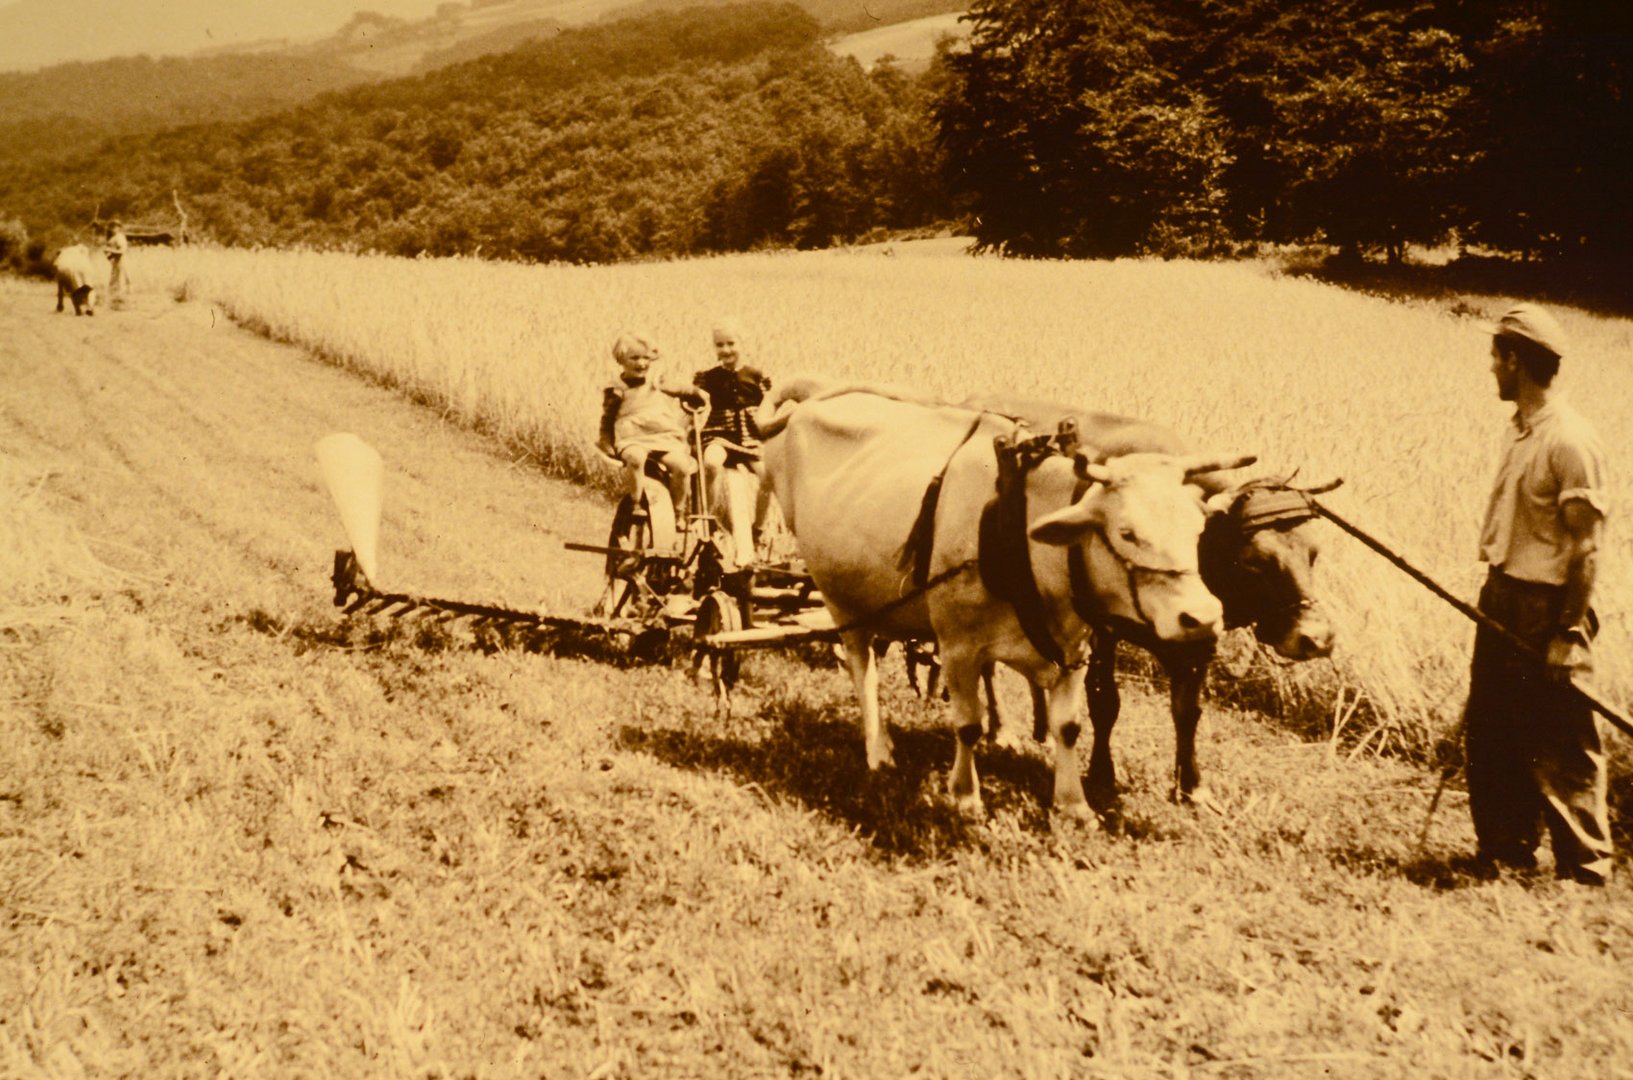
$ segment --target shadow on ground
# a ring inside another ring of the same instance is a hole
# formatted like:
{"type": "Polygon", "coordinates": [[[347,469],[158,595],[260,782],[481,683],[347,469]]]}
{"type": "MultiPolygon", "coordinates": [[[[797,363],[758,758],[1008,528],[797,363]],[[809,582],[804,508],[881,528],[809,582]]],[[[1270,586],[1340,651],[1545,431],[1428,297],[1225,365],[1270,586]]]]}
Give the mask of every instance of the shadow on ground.
{"type": "MultiPolygon", "coordinates": [[[[675,767],[720,773],[823,814],[866,838],[881,855],[932,860],[955,848],[984,848],[990,839],[981,822],[968,820],[952,807],[943,790],[954,752],[953,733],[946,727],[893,728],[895,767],[872,773],[867,769],[862,734],[849,709],[811,706],[796,700],[768,701],[752,724],[738,722],[706,730],[690,727],[622,727],[617,739],[621,748],[645,753],[675,767]]],[[[976,754],[988,820],[1003,815],[1030,832],[1048,832],[1047,804],[1053,781],[1045,760],[983,741],[976,754]]]]}

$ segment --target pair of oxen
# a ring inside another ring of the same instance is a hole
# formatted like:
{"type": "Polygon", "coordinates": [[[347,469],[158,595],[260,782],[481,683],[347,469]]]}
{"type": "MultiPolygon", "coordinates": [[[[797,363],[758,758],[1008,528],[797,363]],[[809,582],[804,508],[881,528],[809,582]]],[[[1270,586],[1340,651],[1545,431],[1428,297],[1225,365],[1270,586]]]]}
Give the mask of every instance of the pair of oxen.
{"type": "Polygon", "coordinates": [[[1309,493],[1276,479],[1231,479],[1227,474],[1256,459],[1194,456],[1180,436],[1156,424],[1048,403],[995,397],[945,405],[887,386],[836,386],[801,380],[784,387],[764,412],[766,476],[839,633],[860,704],[870,769],[892,764],[892,742],[879,714],[876,640],[935,640],[958,738],[948,788],[954,803],[973,815],[983,810],[974,760],[986,713],[980,694],[999,662],[1023,674],[1032,686],[1036,736],[1051,738],[1054,750],[1053,814],[1080,818],[1117,813],[1117,790],[1109,739],[1121,705],[1114,672],[1116,642],[1123,639],[1151,651],[1168,673],[1176,740],[1174,797],[1207,803],[1194,749],[1203,680],[1222,630],[1250,625],[1260,640],[1293,661],[1329,655],[1334,633],[1309,590],[1318,548],[1309,493]],[[1082,667],[1094,739],[1085,786],[1075,751],[1080,732],[1075,672],[1082,667]],[[1060,433],[1057,450],[1019,459],[1007,447],[1049,445],[1049,432],[1060,433]]]}

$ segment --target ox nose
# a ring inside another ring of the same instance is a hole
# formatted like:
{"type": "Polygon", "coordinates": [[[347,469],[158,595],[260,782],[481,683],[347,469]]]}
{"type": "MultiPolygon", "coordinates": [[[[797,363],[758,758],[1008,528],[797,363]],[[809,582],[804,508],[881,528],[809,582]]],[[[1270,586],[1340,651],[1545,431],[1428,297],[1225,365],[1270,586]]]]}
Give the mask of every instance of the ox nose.
{"type": "Polygon", "coordinates": [[[1300,632],[1297,637],[1296,644],[1301,659],[1311,659],[1330,655],[1333,648],[1333,639],[1330,631],[1324,631],[1319,634],[1300,632]]]}
{"type": "Polygon", "coordinates": [[[1192,640],[1219,635],[1223,618],[1222,607],[1217,600],[1209,596],[1210,603],[1195,603],[1184,608],[1178,613],[1177,621],[1181,639],[1192,640]]]}
{"type": "Polygon", "coordinates": [[[1306,660],[1330,656],[1334,645],[1334,634],[1330,626],[1323,620],[1312,620],[1307,619],[1299,622],[1277,650],[1291,660],[1306,660]]]}

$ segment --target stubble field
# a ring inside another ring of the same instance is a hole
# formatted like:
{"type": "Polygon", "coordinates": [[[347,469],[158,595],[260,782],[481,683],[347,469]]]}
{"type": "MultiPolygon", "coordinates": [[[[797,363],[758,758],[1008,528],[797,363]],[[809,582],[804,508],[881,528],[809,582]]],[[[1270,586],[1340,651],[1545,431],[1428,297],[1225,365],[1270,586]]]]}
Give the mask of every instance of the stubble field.
{"type": "MultiPolygon", "coordinates": [[[[0,284],[0,461],[4,461],[0,698],[0,1075],[848,1076],[1626,1076],[1633,1053],[1626,884],[1585,896],[1540,879],[1477,880],[1459,869],[1472,841],[1455,785],[1418,845],[1434,777],[1370,750],[1425,744],[1454,707],[1466,630],[1376,574],[1335,535],[1326,577],[1344,611],[1345,652],[1321,674],[1284,672],[1234,640],[1224,665],[1271,702],[1371,700],[1367,730],[1317,733],[1209,702],[1201,753],[1223,813],[1198,815],[1165,802],[1172,736],[1161,697],[1132,691],[1117,738],[1128,825],[1122,834],[1049,827],[1045,759],[1027,744],[983,750],[989,820],[961,822],[937,798],[952,737],[892,673],[885,708],[901,730],[894,773],[868,777],[843,675],[783,657],[754,657],[744,698],[727,718],[680,671],[474,650],[457,634],[336,620],[324,584],[339,529],[310,459],[313,440],[353,429],[382,450],[388,470],[382,575],[390,587],[573,612],[594,599],[596,560],[559,547],[605,531],[606,498],[540,470],[596,479],[587,444],[611,338],[627,324],[652,329],[682,372],[705,365],[710,321],[727,313],[775,377],[806,371],[899,379],[954,396],[997,385],[1163,418],[1224,449],[1249,448],[1312,479],[1344,474],[1346,507],[1468,592],[1471,536],[1499,423],[1479,339],[1464,317],[1245,276],[1243,268],[970,264],[900,251],[574,270],[220,253],[187,265],[133,260],[134,303],[88,320],[53,315],[45,286],[0,284]],[[310,349],[271,343],[230,324],[228,312],[310,349]],[[1139,307],[1156,280],[1168,302],[1139,307]]],[[[1583,348],[1576,394],[1607,434],[1624,424],[1626,324],[1565,313],[1583,348]]],[[[1626,622],[1609,618],[1607,679],[1623,670],[1626,622]]],[[[1617,531],[1608,573],[1625,575],[1626,535],[1617,531]]]]}

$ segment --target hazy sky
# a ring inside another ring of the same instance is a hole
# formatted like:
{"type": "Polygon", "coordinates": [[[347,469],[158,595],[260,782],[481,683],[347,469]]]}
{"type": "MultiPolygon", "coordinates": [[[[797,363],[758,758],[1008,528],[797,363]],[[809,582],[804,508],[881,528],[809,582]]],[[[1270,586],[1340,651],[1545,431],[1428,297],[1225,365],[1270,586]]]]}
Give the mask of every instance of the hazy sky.
{"type": "Polygon", "coordinates": [[[334,32],[361,9],[418,20],[434,13],[438,0],[14,0],[0,0],[0,71],[27,70],[71,60],[92,60],[124,55],[184,55],[207,47],[272,38],[316,38],[334,32]]]}

